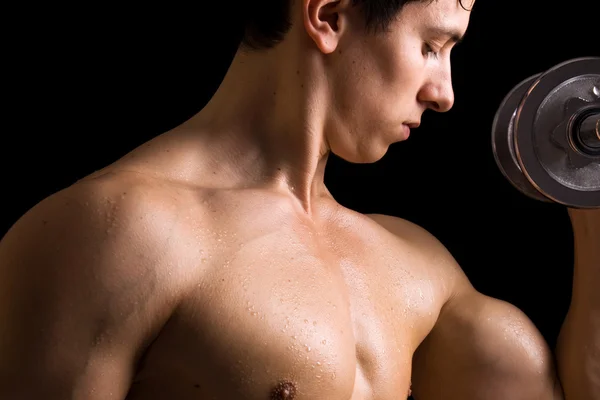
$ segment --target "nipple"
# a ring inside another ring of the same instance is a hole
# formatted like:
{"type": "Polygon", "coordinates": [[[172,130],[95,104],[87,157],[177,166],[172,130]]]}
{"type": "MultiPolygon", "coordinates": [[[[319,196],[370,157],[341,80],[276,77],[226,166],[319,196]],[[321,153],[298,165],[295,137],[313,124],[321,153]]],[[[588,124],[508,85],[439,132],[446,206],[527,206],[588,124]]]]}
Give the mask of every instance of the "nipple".
{"type": "Polygon", "coordinates": [[[271,393],[271,400],[294,400],[296,393],[296,388],[294,384],[288,381],[282,381],[275,387],[271,393]]]}

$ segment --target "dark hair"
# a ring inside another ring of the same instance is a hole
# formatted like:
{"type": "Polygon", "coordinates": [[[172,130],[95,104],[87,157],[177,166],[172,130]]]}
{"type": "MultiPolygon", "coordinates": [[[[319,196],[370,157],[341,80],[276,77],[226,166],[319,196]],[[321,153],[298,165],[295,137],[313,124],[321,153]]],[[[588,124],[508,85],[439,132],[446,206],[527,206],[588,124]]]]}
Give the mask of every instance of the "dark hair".
{"type": "MultiPolygon", "coordinates": [[[[252,2],[245,0],[252,5],[245,7],[243,19],[245,26],[242,42],[244,48],[256,50],[272,48],[282,41],[291,27],[291,9],[292,3],[300,0],[259,0],[252,2]]],[[[365,18],[365,28],[367,32],[382,32],[387,30],[404,5],[411,2],[420,1],[426,1],[430,3],[437,0],[352,0],[353,6],[359,6],[365,18]]],[[[461,6],[465,9],[462,0],[458,0],[461,6]]]]}

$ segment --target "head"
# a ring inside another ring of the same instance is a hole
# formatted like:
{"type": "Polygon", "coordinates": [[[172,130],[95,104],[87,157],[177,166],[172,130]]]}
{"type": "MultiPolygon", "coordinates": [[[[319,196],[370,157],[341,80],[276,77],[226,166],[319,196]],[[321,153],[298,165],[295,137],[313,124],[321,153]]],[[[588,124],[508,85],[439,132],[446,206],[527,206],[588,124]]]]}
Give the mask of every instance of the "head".
{"type": "Polygon", "coordinates": [[[253,3],[245,12],[247,16],[245,33],[242,46],[248,52],[268,52],[284,46],[284,52],[304,52],[302,56],[316,60],[325,84],[328,110],[324,126],[325,139],[331,151],[350,162],[372,162],[382,158],[390,144],[406,139],[407,127],[415,128],[419,125],[423,112],[428,109],[443,112],[450,110],[454,100],[451,78],[450,52],[464,34],[468,26],[473,0],[262,0],[253,3]]]}

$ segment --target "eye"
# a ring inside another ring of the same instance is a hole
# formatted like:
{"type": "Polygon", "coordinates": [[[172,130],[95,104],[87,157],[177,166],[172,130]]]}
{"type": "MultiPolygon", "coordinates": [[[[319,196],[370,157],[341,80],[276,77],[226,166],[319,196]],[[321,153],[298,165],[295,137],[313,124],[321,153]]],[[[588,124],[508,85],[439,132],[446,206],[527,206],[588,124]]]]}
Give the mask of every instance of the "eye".
{"type": "Polygon", "coordinates": [[[424,43],[423,48],[423,54],[431,57],[438,58],[439,54],[439,52],[435,51],[432,46],[427,43],[424,43]]]}

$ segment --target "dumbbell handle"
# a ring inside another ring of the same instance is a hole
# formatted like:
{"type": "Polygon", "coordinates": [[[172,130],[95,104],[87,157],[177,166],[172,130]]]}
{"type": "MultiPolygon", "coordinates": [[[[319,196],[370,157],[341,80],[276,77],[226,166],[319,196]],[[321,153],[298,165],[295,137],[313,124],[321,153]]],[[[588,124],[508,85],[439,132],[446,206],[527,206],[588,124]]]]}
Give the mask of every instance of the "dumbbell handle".
{"type": "Polygon", "coordinates": [[[581,123],[579,127],[579,138],[583,144],[591,148],[600,149],[600,113],[595,113],[586,117],[581,123]]]}

